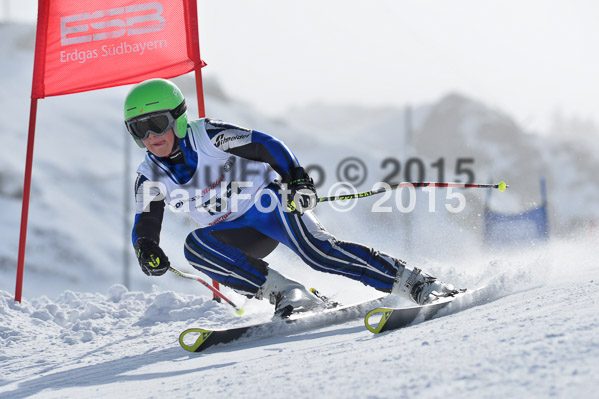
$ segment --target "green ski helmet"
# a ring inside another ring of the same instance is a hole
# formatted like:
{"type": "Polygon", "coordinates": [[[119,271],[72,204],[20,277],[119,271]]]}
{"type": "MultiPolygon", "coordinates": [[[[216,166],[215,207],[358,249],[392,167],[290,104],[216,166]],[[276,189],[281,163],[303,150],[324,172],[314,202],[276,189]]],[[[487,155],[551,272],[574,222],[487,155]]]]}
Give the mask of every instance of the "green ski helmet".
{"type": "Polygon", "coordinates": [[[172,128],[176,137],[185,138],[187,130],[187,117],[185,100],[181,91],[176,85],[166,79],[149,79],[138,84],[130,90],[126,97],[124,105],[124,118],[127,129],[140,148],[146,148],[142,142],[151,133],[158,135],[162,135],[172,128]]]}

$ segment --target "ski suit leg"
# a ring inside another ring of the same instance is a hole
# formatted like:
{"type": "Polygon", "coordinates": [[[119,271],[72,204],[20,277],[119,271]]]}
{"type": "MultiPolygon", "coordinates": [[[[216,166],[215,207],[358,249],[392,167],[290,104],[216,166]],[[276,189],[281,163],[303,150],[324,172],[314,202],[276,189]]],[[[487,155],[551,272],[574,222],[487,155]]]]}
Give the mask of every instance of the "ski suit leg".
{"type": "Polygon", "coordinates": [[[267,271],[267,264],[260,259],[272,251],[278,243],[270,238],[250,228],[246,227],[243,218],[229,222],[222,222],[216,225],[195,230],[188,235],[185,244],[184,253],[186,258],[193,267],[206,274],[214,280],[233,289],[243,295],[254,296],[260,287],[264,284],[267,271]]]}
{"type": "Polygon", "coordinates": [[[250,296],[255,295],[266,280],[267,264],[261,258],[267,255],[269,246],[274,249],[272,242],[281,242],[290,248],[307,264],[316,270],[341,275],[352,279],[385,292],[391,292],[396,275],[403,261],[360,244],[338,240],[321,225],[312,212],[307,212],[302,215],[286,212],[279,193],[279,185],[271,184],[267,189],[269,195],[262,195],[260,199],[261,209],[255,206],[238,219],[195,230],[187,236],[185,247],[185,255],[190,264],[216,281],[234,289],[239,293],[250,296]],[[261,233],[263,241],[259,244],[248,243],[236,245],[226,239],[227,231],[239,230],[249,228],[261,233]],[[251,245],[263,247],[252,254],[251,245]],[[270,209],[267,213],[262,209],[270,209]]]}
{"type": "Polygon", "coordinates": [[[403,261],[363,245],[339,240],[326,230],[311,211],[307,212],[302,215],[286,212],[276,184],[271,184],[268,188],[270,195],[262,195],[261,200],[263,208],[270,207],[273,211],[269,213],[269,220],[265,223],[264,214],[257,217],[261,218],[261,223],[253,223],[252,219],[257,216],[254,207],[247,216],[251,225],[257,230],[283,243],[295,252],[307,264],[316,270],[341,275],[359,281],[364,284],[385,292],[391,292],[396,275],[400,267],[404,265],[403,261]]]}

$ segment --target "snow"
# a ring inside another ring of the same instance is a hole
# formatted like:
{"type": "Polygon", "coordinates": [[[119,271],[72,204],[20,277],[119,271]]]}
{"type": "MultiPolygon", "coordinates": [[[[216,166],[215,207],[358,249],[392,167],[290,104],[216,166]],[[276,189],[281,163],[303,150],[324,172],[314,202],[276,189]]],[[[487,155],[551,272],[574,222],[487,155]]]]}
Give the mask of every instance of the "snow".
{"type": "Polygon", "coordinates": [[[195,326],[213,327],[262,320],[266,313],[260,312],[241,317],[235,316],[231,308],[203,297],[166,292],[131,292],[121,285],[112,285],[105,294],[66,291],[54,301],[44,297],[16,304],[9,293],[0,292],[0,374],[0,397],[76,398],[81,397],[187,397],[201,394],[208,397],[438,397],[469,395],[473,397],[566,397],[584,397],[596,391],[599,365],[598,265],[591,259],[599,254],[590,244],[597,236],[585,240],[555,243],[550,250],[534,250],[489,262],[490,271],[472,265],[451,276],[455,282],[472,281],[489,284],[496,299],[485,304],[447,315],[397,331],[374,336],[365,329],[361,320],[280,336],[215,348],[201,354],[191,354],[178,347],[178,335],[183,329],[195,326]],[[562,266],[567,254],[574,254],[567,272],[562,266]]]}
{"type": "MultiPolygon", "coordinates": [[[[498,137],[481,138],[476,129],[497,120],[509,126],[504,116],[485,116],[489,108],[451,97],[439,105],[476,110],[464,137],[473,149],[491,144],[502,157],[481,161],[476,175],[498,170],[515,179],[531,162],[527,150],[539,155],[534,167],[549,173],[552,229],[563,233],[546,244],[491,252],[478,242],[476,207],[466,216],[447,217],[439,205],[435,213],[419,212],[409,216],[397,213],[373,214],[369,212],[374,200],[365,199],[351,212],[341,213],[319,206],[317,214],[326,227],[341,238],[358,241],[396,255],[459,287],[490,286],[493,301],[458,312],[447,308],[441,317],[376,337],[366,330],[361,320],[216,348],[201,354],[191,354],[178,347],[178,333],[189,327],[221,328],[269,320],[274,309],[265,301],[248,300],[224,287],[223,292],[247,311],[238,317],[230,306],[210,300],[210,292],[199,283],[169,274],[160,278],[146,277],[137,269],[123,220],[131,220],[122,205],[131,193],[136,165],[142,156],[123,131],[120,109],[127,87],[40,100],[35,155],[23,302],[15,303],[13,297],[32,60],[33,26],[0,24],[0,108],[6,118],[0,137],[0,327],[0,398],[161,397],[309,397],[354,398],[471,396],[476,397],[591,397],[599,387],[599,264],[598,231],[581,227],[580,221],[597,220],[598,189],[591,177],[598,158],[582,142],[534,138],[510,131],[519,140],[511,152],[498,137]],[[129,289],[122,285],[123,244],[131,268],[129,289]],[[130,153],[129,176],[122,178],[124,153],[130,153]],[[413,248],[406,246],[407,229],[413,233],[413,248]],[[568,182],[567,191],[555,182],[568,182]]],[[[320,163],[329,173],[344,156],[359,154],[370,167],[378,166],[381,157],[395,155],[389,145],[403,146],[396,129],[404,118],[390,109],[368,110],[358,123],[349,120],[365,110],[338,108],[333,115],[321,107],[322,121],[302,130],[302,122],[317,111],[299,110],[285,122],[268,119],[221,93],[215,82],[206,83],[208,115],[278,135],[307,163],[320,163]],[[372,125],[380,135],[365,136],[372,125]]],[[[266,259],[277,269],[345,304],[377,297],[377,292],[361,284],[311,270],[284,247],[266,259]]],[[[161,242],[173,264],[189,272],[180,244],[195,225],[182,215],[167,213],[161,242]]],[[[538,193],[515,185],[503,194],[510,207],[526,207],[538,193]]],[[[425,105],[414,110],[415,128],[426,129],[437,106],[425,105]]],[[[427,152],[415,142],[415,150],[435,161],[439,145],[427,152]]],[[[193,86],[186,76],[177,82],[189,93],[193,86]]],[[[468,195],[469,208],[484,196],[468,195]]],[[[193,115],[195,101],[188,101],[193,115]]],[[[324,187],[332,185],[330,175],[324,187]]],[[[375,174],[369,182],[383,177],[375,174]]]]}

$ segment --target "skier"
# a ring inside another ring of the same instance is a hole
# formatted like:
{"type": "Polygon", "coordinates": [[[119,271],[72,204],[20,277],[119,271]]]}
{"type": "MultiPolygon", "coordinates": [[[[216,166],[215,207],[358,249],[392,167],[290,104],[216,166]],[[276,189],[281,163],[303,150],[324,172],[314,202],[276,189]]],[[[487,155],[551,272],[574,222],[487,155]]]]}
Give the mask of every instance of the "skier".
{"type": "Polygon", "coordinates": [[[188,212],[201,227],[187,235],[184,247],[185,257],[191,265],[214,280],[248,297],[267,298],[275,306],[275,315],[286,317],[294,312],[326,307],[324,299],[307,290],[303,285],[284,276],[271,267],[263,259],[281,243],[287,246],[312,268],[357,280],[380,291],[399,295],[420,304],[432,302],[438,297],[452,295],[456,292],[452,285],[447,285],[415,268],[408,268],[403,261],[363,245],[339,240],[325,230],[312,212],[317,198],[313,180],[308,176],[296,157],[283,142],[267,134],[208,118],[188,121],[184,96],[176,85],[165,79],[150,79],[132,87],[126,98],[124,107],[125,125],[138,146],[148,149],[145,158],[137,170],[138,176],[135,184],[136,212],[132,236],[135,252],[142,270],[146,275],[155,276],[164,275],[170,266],[168,258],[159,245],[164,208],[167,203],[175,210],[188,212]],[[243,177],[236,177],[235,172],[241,167],[243,177]]]}

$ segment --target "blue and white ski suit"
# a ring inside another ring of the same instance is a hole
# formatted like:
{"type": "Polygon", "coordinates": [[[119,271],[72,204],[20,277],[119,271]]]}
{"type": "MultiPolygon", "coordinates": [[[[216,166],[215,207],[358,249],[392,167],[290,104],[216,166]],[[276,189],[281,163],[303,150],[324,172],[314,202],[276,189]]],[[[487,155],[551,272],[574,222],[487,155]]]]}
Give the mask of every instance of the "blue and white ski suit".
{"type": "Polygon", "coordinates": [[[390,292],[402,261],[362,245],[338,240],[322,226],[311,211],[301,214],[288,212],[281,196],[277,175],[284,176],[300,165],[294,154],[280,141],[266,134],[206,118],[189,123],[186,137],[178,142],[179,151],[162,159],[148,152],[138,171],[138,177],[135,185],[136,201],[136,214],[132,237],[134,244],[138,237],[150,237],[158,243],[165,204],[169,204],[173,210],[187,212],[202,226],[189,234],[185,242],[184,253],[191,265],[216,281],[245,295],[253,296],[264,283],[268,264],[262,260],[281,243],[293,250],[303,261],[316,270],[345,276],[385,292],[390,292]]]}

